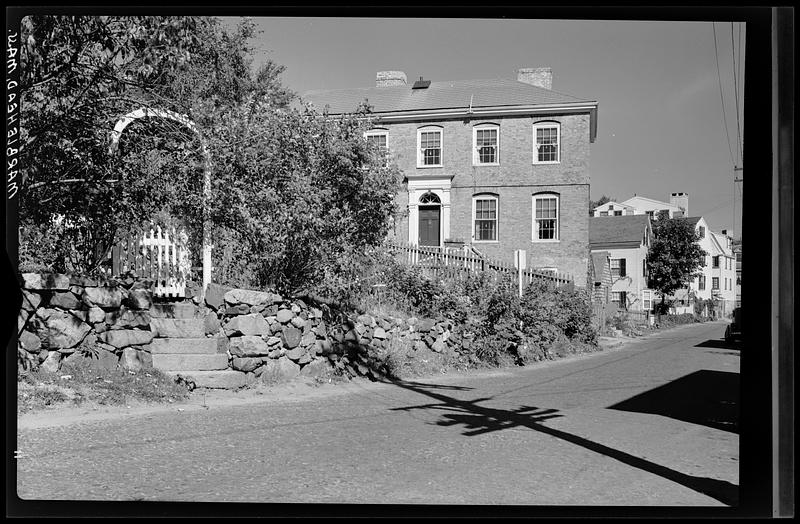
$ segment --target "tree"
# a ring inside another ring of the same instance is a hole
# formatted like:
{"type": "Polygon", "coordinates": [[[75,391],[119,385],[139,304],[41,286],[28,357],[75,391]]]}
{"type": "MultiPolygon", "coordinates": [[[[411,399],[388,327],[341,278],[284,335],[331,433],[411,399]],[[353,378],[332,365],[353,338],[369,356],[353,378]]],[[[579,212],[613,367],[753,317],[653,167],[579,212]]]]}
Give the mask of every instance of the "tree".
{"type": "Polygon", "coordinates": [[[251,74],[248,42],[254,27],[247,19],[231,32],[223,30],[217,19],[196,17],[152,17],[28,16],[23,21],[22,129],[23,191],[20,210],[20,262],[34,262],[58,270],[72,269],[88,273],[96,268],[122,230],[137,229],[157,216],[176,215],[198,225],[201,164],[198,138],[173,122],[151,119],[138,121],[127,128],[117,155],[109,151],[109,134],[119,116],[142,107],[155,107],[186,114],[206,125],[218,112],[242,103],[254,91],[279,106],[287,106],[293,95],[276,80],[283,69],[268,60],[255,77],[251,74]]]}
{"type": "Polygon", "coordinates": [[[682,288],[686,287],[692,279],[699,275],[698,271],[703,265],[706,254],[698,242],[700,238],[689,221],[679,218],[670,219],[667,212],[659,212],[658,219],[652,222],[653,234],[653,240],[647,255],[647,265],[649,272],[649,287],[655,290],[661,297],[661,303],[664,304],[667,296],[682,288]]]}
{"type": "Polygon", "coordinates": [[[595,201],[590,200],[589,209],[589,216],[593,216],[593,212],[595,208],[604,204],[613,201],[617,200],[613,197],[609,197],[603,194],[599,200],[595,201]]]}

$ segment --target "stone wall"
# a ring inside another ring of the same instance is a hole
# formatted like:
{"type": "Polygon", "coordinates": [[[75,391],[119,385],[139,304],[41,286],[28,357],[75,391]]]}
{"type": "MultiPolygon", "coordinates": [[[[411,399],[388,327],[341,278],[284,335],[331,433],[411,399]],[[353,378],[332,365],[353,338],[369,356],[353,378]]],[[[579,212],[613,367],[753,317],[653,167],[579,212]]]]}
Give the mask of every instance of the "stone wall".
{"type": "MultiPolygon", "coordinates": [[[[99,365],[112,368],[119,366],[132,370],[153,367],[153,337],[164,337],[162,318],[193,318],[196,325],[202,318],[202,336],[219,339],[218,352],[227,354],[228,371],[241,373],[244,379],[224,382],[230,384],[274,383],[301,376],[318,376],[335,371],[348,376],[377,376],[380,372],[375,356],[388,351],[394,342],[411,351],[449,352],[458,349],[450,321],[425,319],[401,319],[350,314],[308,299],[285,298],[276,293],[229,288],[211,283],[201,304],[198,295],[184,301],[159,302],[152,297],[152,281],[130,278],[101,281],[68,275],[27,273],[22,275],[22,305],[18,318],[19,352],[30,364],[56,373],[64,362],[94,359],[99,365]]],[[[190,383],[192,370],[170,369],[190,383]]]]}

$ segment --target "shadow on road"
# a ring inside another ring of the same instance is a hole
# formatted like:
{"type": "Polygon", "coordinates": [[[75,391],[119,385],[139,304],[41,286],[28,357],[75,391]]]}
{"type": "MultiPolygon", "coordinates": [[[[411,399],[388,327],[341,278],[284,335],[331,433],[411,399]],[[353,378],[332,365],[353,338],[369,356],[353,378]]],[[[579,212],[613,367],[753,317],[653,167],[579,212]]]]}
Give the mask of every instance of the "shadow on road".
{"type": "Polygon", "coordinates": [[[739,434],[739,373],[708,370],[700,370],[611,406],[610,409],[659,415],[739,434]]]}
{"type": "Polygon", "coordinates": [[[435,391],[437,385],[407,382],[386,377],[385,381],[429,397],[439,402],[427,404],[394,408],[393,411],[434,410],[443,412],[442,417],[436,424],[442,426],[462,425],[466,429],[462,434],[466,436],[472,436],[519,427],[523,427],[555,437],[616,460],[628,465],[659,476],[711,497],[725,504],[733,506],[738,503],[738,486],[729,482],[711,478],[688,475],[647,460],[570,433],[546,426],[542,423],[549,419],[563,416],[554,409],[544,409],[532,406],[523,406],[514,410],[496,409],[478,405],[492,397],[469,400],[460,400],[435,391]]]}
{"type": "Polygon", "coordinates": [[[694,347],[705,348],[727,349],[730,350],[741,351],[741,342],[739,341],[726,342],[724,339],[710,339],[695,345],[694,347]]]}

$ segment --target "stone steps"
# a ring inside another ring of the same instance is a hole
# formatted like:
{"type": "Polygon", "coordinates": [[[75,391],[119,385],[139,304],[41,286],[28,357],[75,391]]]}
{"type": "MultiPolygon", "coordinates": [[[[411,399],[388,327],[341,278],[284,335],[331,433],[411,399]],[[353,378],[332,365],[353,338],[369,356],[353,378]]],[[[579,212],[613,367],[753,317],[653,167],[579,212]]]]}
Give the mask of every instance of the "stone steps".
{"type": "Polygon", "coordinates": [[[164,312],[164,317],[151,318],[150,326],[156,337],[150,344],[153,363],[153,367],[173,376],[180,376],[193,382],[196,388],[237,389],[244,386],[246,379],[244,374],[236,371],[229,370],[226,339],[222,338],[206,338],[205,333],[204,319],[195,317],[192,308],[173,308],[164,312]]]}

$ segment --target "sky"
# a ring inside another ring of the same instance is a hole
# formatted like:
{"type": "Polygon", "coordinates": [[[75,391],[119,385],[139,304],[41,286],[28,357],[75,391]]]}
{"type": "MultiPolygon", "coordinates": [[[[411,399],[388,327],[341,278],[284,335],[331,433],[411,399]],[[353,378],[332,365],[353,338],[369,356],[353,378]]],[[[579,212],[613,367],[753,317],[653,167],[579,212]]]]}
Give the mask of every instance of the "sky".
{"type": "MultiPolygon", "coordinates": [[[[301,94],[310,90],[374,86],[377,70],[403,70],[409,79],[449,80],[515,78],[517,69],[525,67],[552,67],[554,91],[598,102],[598,135],[590,151],[591,198],[597,201],[603,194],[622,202],[636,194],[668,202],[671,191],[689,193],[689,215],[704,216],[713,230],[732,229],[737,237],[740,229],[742,183],[734,186],[734,165],[742,167],[739,137],[744,134],[744,70],[745,26],[739,23],[717,22],[635,21],[502,19],[314,18],[256,17],[255,68],[268,58],[287,68],[282,77],[283,84],[301,94]]],[[[226,25],[237,19],[224,18],[226,25]]]]}

